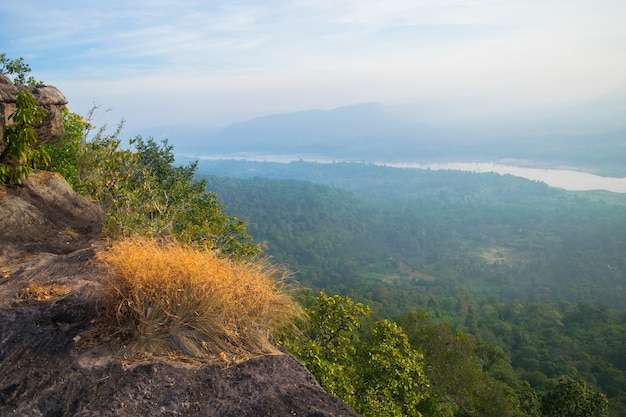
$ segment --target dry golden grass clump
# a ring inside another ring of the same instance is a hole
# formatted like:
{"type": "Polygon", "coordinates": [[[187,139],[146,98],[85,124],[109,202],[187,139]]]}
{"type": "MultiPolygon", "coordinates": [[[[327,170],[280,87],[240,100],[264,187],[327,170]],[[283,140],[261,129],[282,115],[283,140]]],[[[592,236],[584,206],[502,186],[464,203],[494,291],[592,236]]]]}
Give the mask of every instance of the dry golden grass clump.
{"type": "Polygon", "coordinates": [[[292,318],[299,313],[298,306],[284,290],[282,283],[284,277],[261,261],[237,262],[218,257],[211,251],[198,250],[173,242],[132,238],[115,243],[110,249],[99,254],[98,259],[107,268],[113,290],[106,306],[113,325],[134,353],[161,356],[177,357],[181,356],[199,359],[226,358],[245,359],[253,356],[280,353],[272,342],[272,332],[276,327],[290,323],[292,318]]]}
{"type": "Polygon", "coordinates": [[[20,290],[17,296],[18,299],[27,300],[32,300],[32,299],[40,301],[48,300],[61,297],[70,291],[69,287],[65,285],[52,282],[43,283],[35,281],[30,281],[27,287],[20,290]]]}

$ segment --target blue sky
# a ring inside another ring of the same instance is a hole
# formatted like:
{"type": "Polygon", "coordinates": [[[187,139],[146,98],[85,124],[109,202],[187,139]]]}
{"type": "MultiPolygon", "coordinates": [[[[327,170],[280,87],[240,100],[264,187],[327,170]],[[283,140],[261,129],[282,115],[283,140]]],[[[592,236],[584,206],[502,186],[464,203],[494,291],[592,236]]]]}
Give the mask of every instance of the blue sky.
{"type": "Polygon", "coordinates": [[[626,0],[322,0],[156,1],[110,0],[106,2],[76,1],[24,0],[2,2],[0,9],[0,51],[13,58],[23,56],[31,66],[35,77],[60,88],[70,100],[69,109],[85,114],[94,102],[111,111],[105,115],[110,119],[126,119],[131,130],[168,124],[223,125],[260,115],[316,108],[330,108],[362,102],[399,103],[472,97],[491,100],[504,108],[520,108],[572,103],[595,98],[626,86],[626,0]]]}

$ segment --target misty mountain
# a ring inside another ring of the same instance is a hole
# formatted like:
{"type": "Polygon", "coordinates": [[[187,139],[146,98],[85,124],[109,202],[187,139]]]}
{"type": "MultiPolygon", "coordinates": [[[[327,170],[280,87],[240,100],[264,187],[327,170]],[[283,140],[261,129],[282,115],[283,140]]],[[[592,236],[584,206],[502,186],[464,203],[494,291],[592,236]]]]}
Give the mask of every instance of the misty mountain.
{"type": "Polygon", "coordinates": [[[443,127],[415,121],[393,107],[372,103],[364,103],[327,110],[313,110],[266,116],[230,125],[220,130],[203,131],[196,128],[164,128],[152,129],[147,132],[158,137],[167,136],[174,141],[179,152],[199,155],[234,154],[255,154],[288,155],[303,157],[319,157],[332,159],[368,161],[429,160],[451,157],[459,158],[472,150],[464,144],[467,133],[454,127],[443,127]],[[164,135],[167,130],[175,135],[164,135]]]}
{"type": "Polygon", "coordinates": [[[203,143],[221,152],[238,152],[284,154],[317,155],[333,158],[352,159],[395,158],[399,148],[405,148],[410,144],[417,146],[439,141],[450,136],[447,130],[423,123],[416,123],[406,119],[395,113],[389,108],[376,103],[365,103],[328,110],[312,110],[261,117],[245,122],[232,124],[203,143]]]}
{"type": "Polygon", "coordinates": [[[287,155],[292,158],[379,162],[457,162],[470,161],[493,162],[519,160],[546,167],[567,165],[608,175],[624,175],[623,162],[626,158],[626,123],[621,115],[626,114],[626,89],[596,100],[560,108],[532,109],[517,113],[497,110],[497,104],[479,98],[433,103],[428,102],[389,106],[373,103],[356,104],[329,110],[311,110],[260,117],[221,128],[173,127],[148,130],[157,138],[168,137],[175,144],[178,152],[199,155],[235,155],[242,158],[264,155],[287,155]]]}

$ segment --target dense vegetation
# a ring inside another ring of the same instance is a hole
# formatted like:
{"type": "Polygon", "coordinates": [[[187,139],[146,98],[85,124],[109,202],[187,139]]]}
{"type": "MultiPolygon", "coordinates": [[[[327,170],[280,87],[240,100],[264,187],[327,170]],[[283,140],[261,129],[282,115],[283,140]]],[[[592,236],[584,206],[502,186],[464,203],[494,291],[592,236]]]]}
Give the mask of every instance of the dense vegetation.
{"type": "MultiPolygon", "coordinates": [[[[8,115],[8,125],[5,130],[5,142],[0,150],[0,184],[19,184],[39,165],[44,165],[49,161],[49,157],[45,150],[37,146],[38,137],[34,126],[42,121],[48,112],[37,103],[37,101],[27,89],[19,88],[16,95],[16,108],[14,112],[8,115]]],[[[22,58],[16,59],[8,59],[5,53],[0,53],[0,74],[12,75],[14,83],[21,86],[26,85],[36,85],[37,83],[33,77],[26,77],[31,69],[22,58]]]]}
{"type": "Polygon", "coordinates": [[[152,238],[170,235],[181,241],[203,246],[233,257],[252,257],[260,252],[247,232],[246,225],[235,216],[226,216],[214,193],[207,192],[205,182],[195,178],[196,164],[174,165],[173,147],[165,140],[160,144],[150,138],[145,140],[140,136],[129,139],[127,147],[122,146],[121,134],[123,122],[111,133],[104,126],[91,135],[93,127],[89,121],[95,109],[86,119],[64,108],[62,112],[65,134],[51,145],[41,145],[34,126],[42,121],[45,111],[29,91],[23,88],[24,84],[35,85],[36,81],[28,75],[31,69],[22,58],[10,59],[0,53],[0,73],[14,76],[13,81],[18,87],[16,109],[8,118],[5,134],[6,139],[0,150],[0,184],[16,185],[21,183],[36,168],[59,172],[79,192],[101,201],[107,213],[105,232],[108,237],[116,239],[138,235],[152,238]]]}
{"type": "MultiPolygon", "coordinates": [[[[248,221],[251,233],[266,244],[265,252],[292,266],[303,285],[354,298],[372,308],[373,319],[395,319],[408,334],[416,313],[427,326],[422,333],[441,341],[444,329],[464,346],[457,351],[475,356],[476,368],[503,382],[519,396],[525,392],[524,381],[540,397],[563,377],[586,381],[590,389],[600,390],[610,397],[612,415],[622,415],[626,401],[626,365],[624,361],[626,322],[623,272],[626,265],[626,208],[623,196],[605,193],[573,193],[549,188],[543,184],[495,174],[403,170],[359,164],[267,164],[215,161],[216,170],[227,170],[231,177],[207,177],[209,186],[229,208],[248,221]],[[506,373],[486,365],[491,359],[480,357],[488,352],[510,368],[506,373]],[[304,178],[318,183],[260,178],[264,176],[304,178]],[[242,181],[232,175],[252,177],[242,181]]],[[[424,354],[428,365],[429,352],[443,352],[447,344],[429,347],[410,336],[413,348],[424,354]]],[[[454,370],[471,370],[465,357],[454,370]]],[[[210,172],[206,161],[201,161],[200,172],[210,172]]],[[[433,387],[437,376],[427,374],[433,387]]],[[[469,401],[470,393],[458,394],[469,401]]],[[[452,381],[450,375],[438,381],[452,381]]]]}
{"type": "Polygon", "coordinates": [[[118,239],[137,235],[154,238],[172,235],[179,241],[202,246],[236,258],[246,258],[259,254],[259,249],[247,232],[246,224],[235,216],[226,215],[215,194],[207,191],[205,181],[195,179],[196,164],[174,166],[173,147],[164,140],[160,145],[150,138],[145,141],[140,135],[129,140],[130,149],[122,147],[120,136],[123,124],[119,125],[115,131],[107,132],[105,128],[99,129],[94,136],[88,139],[90,124],[74,114],[65,112],[66,133],[59,141],[45,147],[51,159],[43,168],[61,173],[77,191],[101,201],[107,212],[105,232],[109,238],[118,239]]]}
{"type": "MultiPolygon", "coordinates": [[[[317,182],[252,178],[245,181],[221,177],[207,178],[209,186],[230,209],[248,221],[251,234],[267,243],[267,252],[281,261],[292,264],[303,282],[316,288],[334,288],[340,292],[368,288],[375,311],[386,302],[384,316],[396,316],[411,308],[423,306],[431,295],[441,296],[464,290],[477,294],[497,294],[500,299],[539,302],[565,300],[576,303],[581,301],[621,309],[626,308],[626,289],[623,272],[626,268],[626,198],[620,195],[568,192],[517,177],[449,171],[428,171],[390,168],[361,164],[309,164],[301,162],[283,165],[287,174],[317,182]]],[[[240,172],[260,174],[245,163],[240,172]]],[[[276,176],[270,163],[269,174],[276,176]]],[[[204,164],[200,172],[209,172],[204,164]]]]}
{"type": "MultiPolygon", "coordinates": [[[[302,333],[283,337],[283,343],[308,366],[326,390],[341,397],[366,416],[386,415],[465,416],[608,416],[608,403],[606,395],[578,375],[574,377],[563,375],[557,378],[544,378],[542,382],[533,386],[528,380],[516,373],[507,354],[496,345],[453,328],[447,323],[434,320],[424,311],[410,313],[393,322],[387,320],[363,321],[369,314],[369,308],[348,298],[337,295],[330,297],[323,292],[311,304],[308,321],[301,325],[302,333]]],[[[622,415],[619,399],[611,411],[615,415],[622,415]]]]}
{"type": "MultiPolygon", "coordinates": [[[[125,320],[123,324],[163,353],[182,347],[195,355],[209,343],[181,319],[187,312],[197,321],[201,307],[208,307],[187,278],[187,266],[200,266],[191,275],[204,285],[203,272],[226,265],[239,272],[259,251],[238,216],[226,214],[213,191],[235,212],[250,220],[250,232],[267,242],[267,253],[292,266],[304,285],[344,295],[329,295],[304,289],[299,293],[307,310],[295,327],[287,326],[276,337],[309,367],[324,387],[367,416],[606,416],[608,394],[613,415],[624,414],[625,313],[600,306],[602,300],[623,310],[624,230],[624,206],[604,199],[593,201],[567,193],[555,193],[543,185],[510,178],[428,173],[421,177],[390,178],[386,169],[360,165],[329,165],[330,170],[363,170],[353,177],[326,172],[328,182],[343,182],[352,192],[298,181],[238,180],[212,177],[207,180],[196,179],[197,164],[175,165],[172,146],[135,136],[127,148],[121,147],[121,124],[110,134],[103,127],[90,137],[91,123],[68,110],[65,114],[66,135],[55,144],[39,149],[32,140],[30,147],[48,155],[41,167],[62,173],[76,190],[101,201],[108,213],[105,231],[110,238],[131,243],[132,249],[103,254],[121,279],[114,288],[122,297],[115,314],[125,320]],[[165,267],[156,262],[170,248],[165,267]],[[154,320],[146,329],[137,325],[143,320],[154,320]],[[144,238],[172,242],[170,247],[144,238]],[[147,246],[159,253],[145,256],[147,246]],[[596,287],[613,284],[612,292],[596,287]],[[182,254],[176,241],[186,242],[182,254]],[[136,235],[145,236],[138,240],[123,240],[136,235]],[[181,299],[180,286],[188,288],[181,299]],[[151,308],[160,301],[162,309],[151,308]]],[[[252,308],[239,328],[227,319],[221,329],[241,335],[265,333],[279,317],[262,305],[248,285],[253,280],[231,286],[233,295],[220,310],[240,314],[239,301],[252,308]],[[270,325],[256,328],[261,309],[270,325]]],[[[23,61],[7,61],[24,76],[23,61]]],[[[32,126],[32,120],[15,128],[23,132],[32,126]]],[[[301,174],[319,176],[303,165],[301,174]]],[[[33,163],[29,157],[12,166],[33,163]]],[[[206,317],[215,318],[211,308],[206,317]]]]}

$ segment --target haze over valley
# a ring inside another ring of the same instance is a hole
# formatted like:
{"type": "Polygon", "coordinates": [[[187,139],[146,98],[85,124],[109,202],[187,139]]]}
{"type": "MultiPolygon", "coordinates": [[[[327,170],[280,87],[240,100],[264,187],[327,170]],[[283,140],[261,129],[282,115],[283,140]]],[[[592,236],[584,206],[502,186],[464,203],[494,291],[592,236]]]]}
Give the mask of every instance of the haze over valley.
{"type": "MultiPolygon", "coordinates": [[[[220,129],[207,129],[178,126],[147,129],[147,133],[157,138],[165,137],[176,144],[177,153],[202,159],[239,159],[275,161],[303,160],[324,162],[337,161],[359,161],[371,163],[404,165],[419,164],[423,166],[450,163],[487,163],[532,168],[542,168],[581,171],[608,177],[626,177],[626,118],[626,89],[614,98],[564,109],[543,109],[533,113],[511,114],[499,114],[492,108],[479,108],[487,104],[468,100],[457,102],[391,106],[374,103],[359,104],[330,110],[314,110],[268,116],[230,125],[220,129]]],[[[485,167],[476,166],[479,171],[485,167]]]]}
{"type": "Polygon", "coordinates": [[[477,108],[481,103],[464,100],[456,102],[389,106],[373,103],[361,104],[329,110],[314,110],[262,117],[216,129],[191,128],[182,126],[153,128],[146,131],[158,138],[167,138],[175,143],[179,160],[214,160],[225,159],[274,162],[304,161],[326,163],[348,161],[409,168],[432,169],[456,169],[474,172],[494,172],[519,176],[569,190],[604,190],[626,194],[626,123],[621,115],[626,114],[626,89],[607,99],[563,109],[546,109],[532,113],[510,114],[497,113],[493,108],[477,108]]]}
{"type": "MultiPolygon", "coordinates": [[[[140,235],[157,248],[176,247],[202,252],[233,265],[257,266],[281,276],[274,285],[294,299],[294,322],[284,328],[257,327],[259,293],[243,281],[232,286],[252,307],[249,321],[234,326],[230,314],[242,311],[239,302],[225,302],[223,334],[205,339],[188,336],[200,328],[172,313],[163,315],[179,324],[167,326],[152,306],[184,306],[194,321],[200,309],[187,302],[197,291],[168,277],[185,275],[171,270],[146,274],[171,283],[173,302],[164,301],[159,283],[137,318],[147,331],[174,342],[190,340],[226,361],[221,343],[254,328],[294,355],[293,364],[307,366],[320,386],[367,417],[390,416],[470,417],[549,417],[576,414],[585,417],[626,416],[626,190],[626,3],[622,0],[585,0],[331,1],[148,2],[112,0],[105,3],[32,1],[0,3],[1,80],[16,100],[1,96],[5,138],[0,145],[0,173],[10,180],[1,196],[25,194],[21,183],[35,167],[56,173],[36,172],[88,197],[85,203],[103,210],[103,232],[115,242],[140,235]],[[25,113],[9,112],[20,96],[43,90],[38,80],[55,86],[70,111],[58,108],[55,115],[67,132],[54,141],[36,137],[34,126],[43,115],[34,97],[25,113]]],[[[63,334],[70,361],[75,361],[77,330],[56,321],[55,316],[44,321],[54,335],[63,334]]],[[[49,238],[64,247],[83,232],[60,224],[49,238]]],[[[32,392],[7,382],[0,389],[0,402],[32,392]]],[[[3,216],[16,224],[6,228],[19,241],[29,215],[3,216]]],[[[0,265],[0,282],[7,295],[15,275],[10,264],[0,265]]],[[[203,290],[214,292],[207,280],[219,267],[200,267],[197,281],[203,290]]],[[[164,409],[160,401],[136,395],[134,379],[127,386],[135,401],[164,409]]],[[[8,377],[22,365],[8,356],[1,370],[8,377]]],[[[196,401],[204,404],[218,386],[198,378],[208,394],[196,401]]],[[[6,295],[7,317],[22,303],[6,295]]],[[[172,399],[185,411],[189,390],[172,399]]],[[[66,307],[56,300],[37,300],[62,312],[66,307]]],[[[90,224],[89,229],[104,249],[109,243],[90,224]]],[[[107,336],[109,343],[135,349],[115,338],[126,330],[107,336]]],[[[211,323],[215,304],[203,304],[211,323]]],[[[110,396],[121,398],[111,377],[110,396]]],[[[101,248],[91,245],[84,249],[94,256],[101,248]]],[[[169,362],[176,353],[160,347],[169,362]]],[[[225,377],[224,384],[238,384],[240,379],[225,377]]],[[[150,257],[136,254],[138,266],[150,257]]],[[[40,322],[29,321],[36,336],[40,322]]],[[[169,385],[160,385],[168,401],[169,385]]],[[[260,393],[265,406],[274,404],[260,393]]],[[[40,279],[50,280],[44,267],[40,279]]]]}

